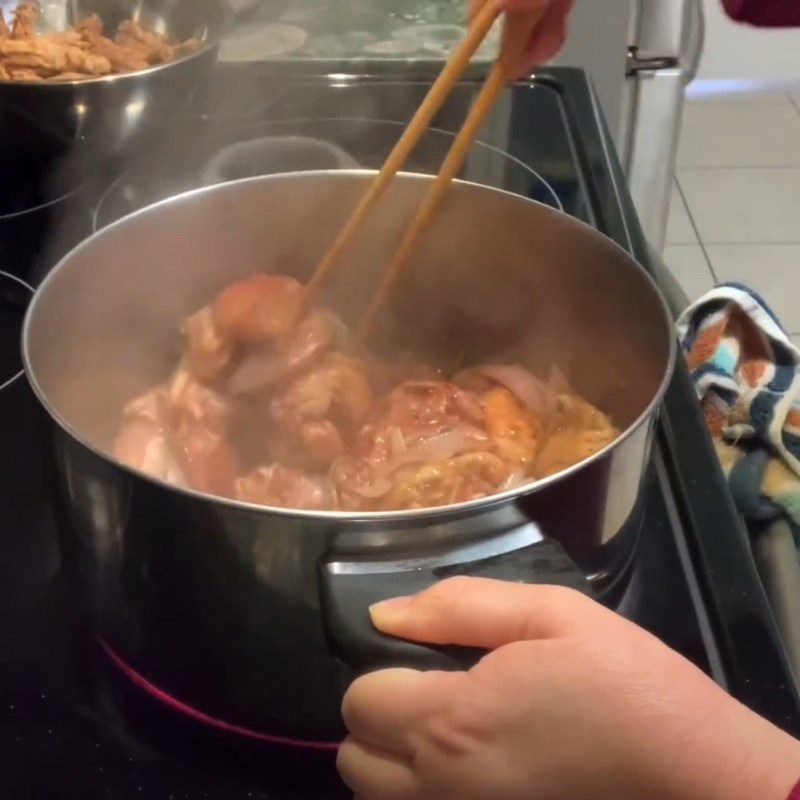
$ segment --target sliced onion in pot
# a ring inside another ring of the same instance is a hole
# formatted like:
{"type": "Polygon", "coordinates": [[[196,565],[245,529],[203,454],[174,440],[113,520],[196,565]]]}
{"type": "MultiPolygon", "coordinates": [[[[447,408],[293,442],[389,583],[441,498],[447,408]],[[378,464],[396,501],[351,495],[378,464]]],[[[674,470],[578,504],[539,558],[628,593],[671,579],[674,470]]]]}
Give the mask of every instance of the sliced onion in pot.
{"type": "Polygon", "coordinates": [[[391,472],[406,464],[417,462],[439,461],[446,460],[462,453],[471,451],[487,443],[489,438],[486,433],[477,427],[466,425],[460,425],[438,433],[431,435],[408,447],[400,453],[393,453],[393,457],[386,466],[386,472],[391,472]]]}
{"type": "Polygon", "coordinates": [[[385,495],[393,488],[392,483],[386,478],[382,477],[378,477],[370,485],[362,486],[357,486],[350,489],[352,493],[357,494],[367,499],[376,499],[385,495]]]}
{"type": "Polygon", "coordinates": [[[246,356],[237,367],[228,380],[228,388],[233,394],[241,395],[254,393],[280,380],[290,372],[290,368],[283,354],[266,351],[256,351],[246,356]]]}
{"type": "Polygon", "coordinates": [[[408,447],[406,440],[400,428],[392,426],[390,430],[390,438],[393,457],[396,458],[407,451],[408,447]]]}
{"type": "Polygon", "coordinates": [[[497,492],[502,492],[514,489],[524,485],[530,481],[530,477],[520,470],[514,470],[509,476],[501,485],[497,487],[497,492]]]}
{"type": "Polygon", "coordinates": [[[548,381],[548,385],[557,395],[566,394],[572,394],[573,391],[569,382],[558,366],[552,364],[548,381]]]}
{"type": "MultiPolygon", "coordinates": [[[[498,365],[490,364],[476,367],[464,372],[474,372],[491,379],[504,386],[517,396],[528,408],[547,422],[551,421],[557,410],[557,399],[558,393],[551,382],[545,383],[528,370],[518,365],[498,365]]],[[[562,377],[560,371],[558,375],[562,377]]]]}

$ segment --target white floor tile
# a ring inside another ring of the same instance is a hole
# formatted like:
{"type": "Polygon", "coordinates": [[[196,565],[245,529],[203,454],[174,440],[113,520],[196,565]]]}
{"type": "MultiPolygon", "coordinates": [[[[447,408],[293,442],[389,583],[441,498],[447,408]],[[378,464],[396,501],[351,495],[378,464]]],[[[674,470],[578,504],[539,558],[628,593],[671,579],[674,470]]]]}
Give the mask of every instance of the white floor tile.
{"type": "Polygon", "coordinates": [[[796,347],[800,348],[800,334],[792,334],[794,335],[790,335],[790,340],[794,343],[796,347]]]}
{"type": "Polygon", "coordinates": [[[675,184],[672,189],[666,236],[666,245],[697,244],[697,236],[689,216],[684,202],[675,184]]]}
{"type": "Polygon", "coordinates": [[[664,260],[667,266],[692,303],[714,286],[714,279],[701,247],[696,245],[668,245],[664,251],[664,260]]]}
{"type": "Polygon", "coordinates": [[[765,167],[800,166],[800,114],[785,93],[780,104],[713,103],[689,103],[685,108],[678,160],[678,167],[765,167]]]}
{"type": "Polygon", "coordinates": [[[749,286],[760,294],[770,306],[788,331],[800,334],[800,242],[795,244],[707,245],[707,252],[715,273],[720,282],[737,281],[749,286]]]}
{"type": "Polygon", "coordinates": [[[781,169],[682,169],[678,171],[678,179],[701,240],[705,243],[760,243],[793,242],[800,238],[800,168],[781,169]]]}
{"type": "Polygon", "coordinates": [[[735,23],[724,13],[723,4],[718,0],[703,0],[706,33],[704,51],[699,70],[699,78],[709,80],[732,79],[748,81],[787,82],[800,77],[798,58],[800,51],[800,29],[794,28],[779,29],[761,28],[735,23]]]}

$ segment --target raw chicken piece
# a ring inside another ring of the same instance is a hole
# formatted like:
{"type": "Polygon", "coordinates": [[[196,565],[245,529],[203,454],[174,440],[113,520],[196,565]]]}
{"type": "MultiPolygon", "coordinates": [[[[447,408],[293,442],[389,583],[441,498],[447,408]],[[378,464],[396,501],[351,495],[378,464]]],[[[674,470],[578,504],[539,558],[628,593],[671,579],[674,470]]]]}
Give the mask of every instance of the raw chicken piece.
{"type": "Polygon", "coordinates": [[[372,405],[373,396],[365,365],[360,361],[334,353],[325,357],[320,365],[291,384],[285,392],[270,402],[270,415],[274,426],[270,449],[278,459],[316,470],[327,469],[344,451],[344,441],[349,440],[366,417],[372,405]]]}
{"type": "Polygon", "coordinates": [[[345,445],[338,429],[330,420],[303,422],[300,427],[300,436],[307,458],[302,459],[313,466],[322,469],[326,469],[345,452],[345,445]]]}
{"type": "Polygon", "coordinates": [[[166,414],[167,402],[166,389],[157,388],[128,403],[123,412],[123,422],[114,445],[114,455],[121,463],[177,486],[188,487],[189,483],[177,457],[172,451],[168,442],[166,414]]]}
{"type": "Polygon", "coordinates": [[[337,316],[330,312],[322,310],[311,310],[289,336],[287,342],[274,342],[251,348],[247,351],[231,376],[228,385],[235,395],[246,395],[259,392],[313,366],[331,348],[348,349],[350,336],[337,316]]]}
{"type": "Polygon", "coordinates": [[[239,468],[238,459],[227,438],[232,412],[230,406],[219,394],[195,381],[186,371],[179,371],[167,386],[151,391],[128,404],[123,413],[123,424],[114,448],[115,456],[123,463],[175,484],[222,495],[231,495],[239,468]]]}
{"type": "Polygon", "coordinates": [[[239,471],[238,457],[226,438],[233,413],[229,402],[218,393],[193,379],[188,372],[179,371],[168,388],[168,409],[171,433],[185,472],[192,486],[202,491],[226,495],[232,492],[235,478],[239,471]]]}
{"type": "Polygon", "coordinates": [[[355,425],[361,423],[371,408],[373,396],[365,365],[361,361],[334,353],[326,357],[320,366],[293,383],[285,394],[274,402],[274,406],[278,417],[296,416],[302,419],[320,419],[332,414],[355,425]]]}
{"type": "Polygon", "coordinates": [[[258,344],[274,340],[287,335],[298,317],[302,301],[301,286],[295,279],[276,275],[259,274],[238,282],[221,292],[213,304],[214,321],[221,335],[238,344],[258,344]]]}
{"type": "Polygon", "coordinates": [[[546,383],[517,364],[491,364],[464,370],[450,380],[435,369],[409,361],[387,361],[362,353],[333,312],[315,308],[304,313],[301,284],[290,277],[260,274],[235,283],[183,323],[183,357],[168,384],[128,405],[117,445],[118,457],[159,477],[206,492],[230,496],[255,504],[317,510],[333,508],[361,512],[425,508],[466,502],[509,490],[582,461],[619,435],[607,416],[576,395],[556,372],[546,383]]]}
{"type": "Polygon", "coordinates": [[[273,464],[268,466],[260,467],[236,481],[235,496],[237,500],[263,505],[312,510],[331,508],[334,503],[333,493],[325,480],[318,477],[312,477],[298,470],[289,468],[279,464],[273,464]]]}
{"type": "MultiPolygon", "coordinates": [[[[469,421],[483,415],[476,398],[449,384],[438,382],[433,384],[407,384],[396,389],[382,417],[363,426],[356,440],[355,455],[339,460],[334,466],[331,475],[343,508],[373,510],[392,507],[393,498],[402,495],[412,504],[419,502],[419,496],[425,494],[431,497],[431,505],[453,502],[462,492],[471,497],[487,489],[473,485],[458,472],[467,463],[458,460],[467,455],[487,456],[490,463],[497,463],[497,458],[488,452],[493,442],[483,429],[469,421]],[[425,472],[426,467],[434,468],[434,473],[425,472]]],[[[510,469],[505,469],[497,478],[501,482],[508,477],[510,469]]]]}
{"type": "Polygon", "coordinates": [[[542,427],[534,415],[526,409],[511,391],[502,387],[497,387],[490,390],[483,396],[482,403],[485,411],[486,429],[494,444],[494,451],[501,459],[521,468],[529,468],[533,461],[540,442],[542,427]]]}
{"type": "Polygon", "coordinates": [[[212,308],[208,306],[186,319],[183,326],[184,342],[184,360],[189,370],[200,380],[214,380],[228,365],[232,356],[232,345],[223,337],[215,323],[212,308]]]}
{"type": "Polygon", "coordinates": [[[432,429],[438,429],[455,422],[467,422],[471,424],[482,424],[484,414],[477,397],[473,394],[449,382],[442,381],[430,382],[407,382],[399,386],[389,394],[387,418],[389,422],[402,430],[405,434],[430,433],[432,429]]]}

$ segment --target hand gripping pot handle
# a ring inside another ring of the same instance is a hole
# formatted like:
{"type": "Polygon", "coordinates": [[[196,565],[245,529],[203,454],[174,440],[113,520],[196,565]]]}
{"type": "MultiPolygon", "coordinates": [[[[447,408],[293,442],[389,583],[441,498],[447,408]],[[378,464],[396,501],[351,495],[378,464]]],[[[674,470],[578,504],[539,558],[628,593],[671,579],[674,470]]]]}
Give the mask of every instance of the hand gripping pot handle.
{"type": "Polygon", "coordinates": [[[369,606],[382,600],[415,594],[449,577],[462,576],[484,577],[518,583],[559,585],[570,587],[591,595],[592,589],[586,578],[557,541],[544,537],[537,526],[530,524],[489,540],[431,557],[412,557],[381,561],[368,558],[332,559],[323,561],[319,568],[320,594],[324,626],[332,652],[359,674],[386,667],[405,667],[418,669],[465,670],[475,665],[486,652],[474,648],[424,645],[385,636],[376,630],[370,621],[369,606]]]}

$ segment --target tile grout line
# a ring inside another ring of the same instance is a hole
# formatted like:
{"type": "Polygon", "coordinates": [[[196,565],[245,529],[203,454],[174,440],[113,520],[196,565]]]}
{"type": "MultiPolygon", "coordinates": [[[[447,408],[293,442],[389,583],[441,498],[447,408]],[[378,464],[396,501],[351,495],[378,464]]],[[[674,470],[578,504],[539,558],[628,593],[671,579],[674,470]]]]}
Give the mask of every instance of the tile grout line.
{"type": "MultiPolygon", "coordinates": [[[[677,162],[675,170],[676,174],[678,170],[695,170],[699,171],[719,169],[723,170],[736,169],[755,170],[757,169],[772,170],[800,169],[800,163],[779,166],[775,165],[766,166],[744,165],[717,165],[713,166],[699,165],[683,165],[677,162]]],[[[781,92],[784,98],[784,102],[772,101],[764,104],[760,103],[750,104],[744,101],[743,105],[748,105],[756,108],[764,106],[774,108],[783,108],[785,103],[788,102],[789,107],[800,116],[800,94],[797,102],[791,91],[784,89],[781,92]]],[[[691,101],[686,100],[686,105],[692,105],[691,101]]],[[[703,103],[694,103],[698,107],[703,105],[703,103]]],[[[729,106],[737,104],[726,104],[729,106]]]]}
{"type": "MultiPolygon", "coordinates": [[[[786,170],[796,171],[800,170],[800,163],[790,164],[780,166],[776,165],[763,165],[759,166],[751,165],[740,165],[688,166],[676,165],[676,171],[693,171],[700,172],[718,170],[718,171],[727,170],[752,170],[775,171],[788,171],[786,170]]],[[[800,114],[800,107],[798,111],[800,114]]]]}
{"type": "Polygon", "coordinates": [[[788,98],[790,105],[792,105],[800,116],[800,94],[798,94],[798,98],[796,101],[794,94],[791,92],[787,91],[786,94],[788,98]]]}
{"type": "Polygon", "coordinates": [[[746,247],[766,247],[770,246],[789,247],[795,247],[800,246],[800,240],[769,240],[739,241],[732,241],[714,240],[702,242],[707,246],[746,247]]]}
{"type": "Polygon", "coordinates": [[[688,203],[677,175],[673,175],[673,179],[679,195],[683,203],[693,230],[695,234],[702,253],[713,279],[715,285],[720,282],[711,263],[705,244],[701,236],[690,207],[688,203]]]}

